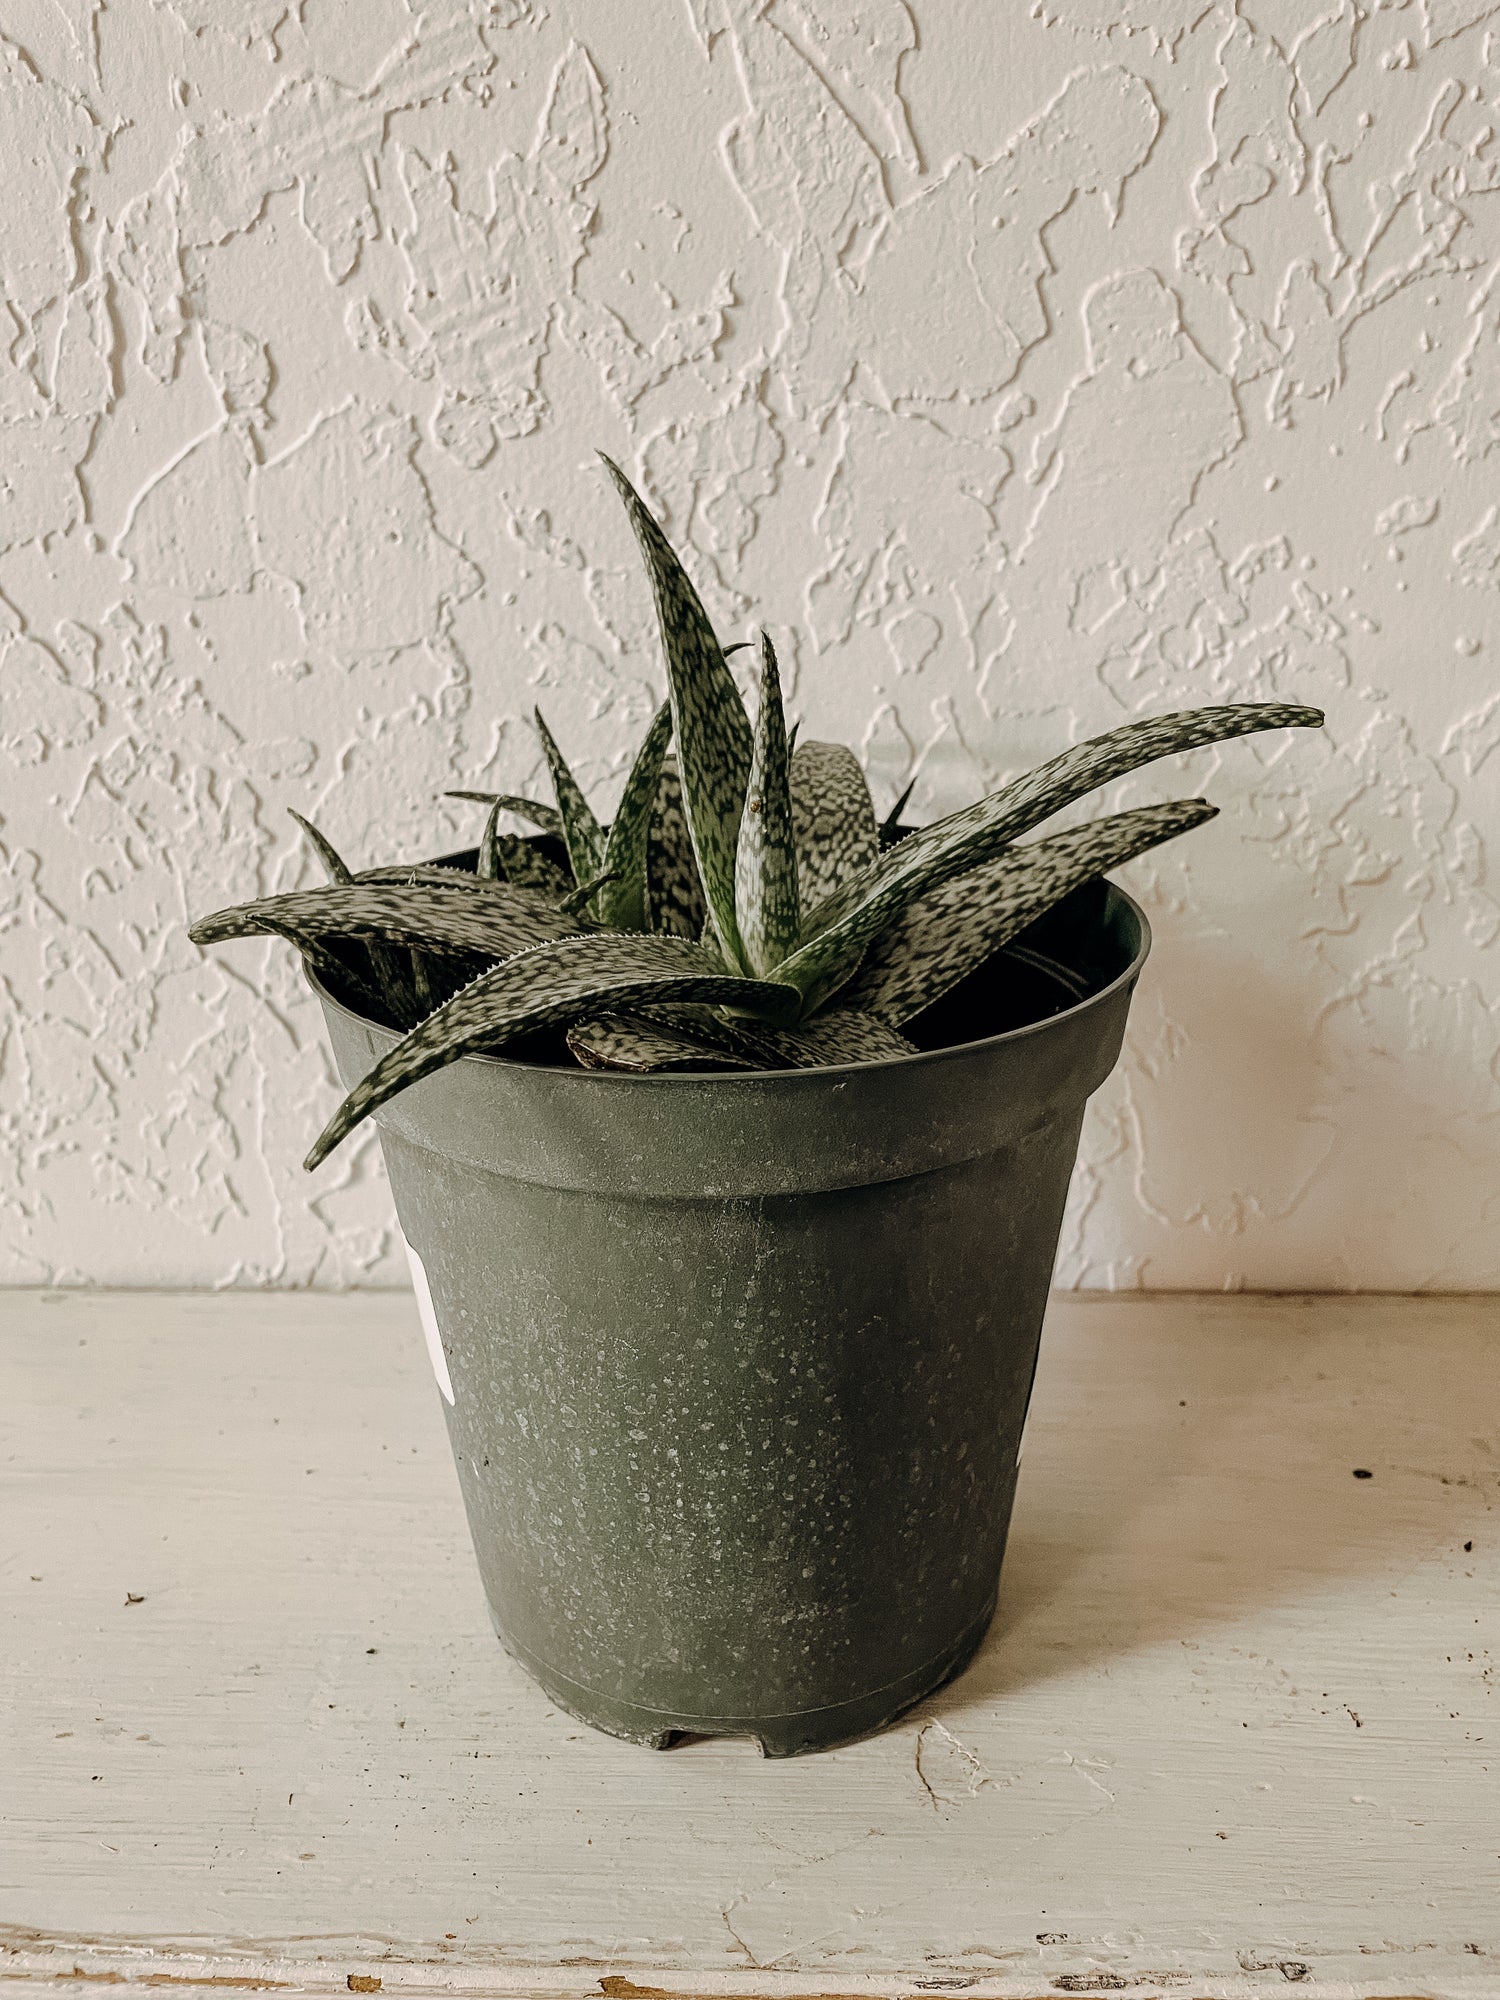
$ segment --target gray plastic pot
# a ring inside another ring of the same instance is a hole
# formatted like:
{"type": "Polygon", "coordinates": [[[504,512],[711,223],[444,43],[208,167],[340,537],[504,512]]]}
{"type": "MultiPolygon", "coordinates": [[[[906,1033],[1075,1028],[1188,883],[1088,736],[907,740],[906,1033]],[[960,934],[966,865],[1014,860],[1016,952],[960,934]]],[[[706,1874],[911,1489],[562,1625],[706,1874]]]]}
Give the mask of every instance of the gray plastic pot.
{"type": "MultiPolygon", "coordinates": [[[[378,1117],[386,1164],[421,1294],[429,1286],[434,1360],[483,1583],[499,1638],[559,1705],[606,1731],[661,1748],[682,1734],[749,1735],[776,1757],[821,1747],[877,1729],[962,1668],[982,1639],[994,1607],[1037,1346],[1085,1101],[1114,1066],[1150,931],[1132,899],[1102,882],[1079,892],[977,977],[977,1005],[1023,967],[1050,969],[1063,1010],[1013,1031],[883,1064],[769,1074],[635,1076],[469,1057],[402,1093],[378,1117]]],[[[397,1039],[318,989],[346,1088],[397,1039]]]]}

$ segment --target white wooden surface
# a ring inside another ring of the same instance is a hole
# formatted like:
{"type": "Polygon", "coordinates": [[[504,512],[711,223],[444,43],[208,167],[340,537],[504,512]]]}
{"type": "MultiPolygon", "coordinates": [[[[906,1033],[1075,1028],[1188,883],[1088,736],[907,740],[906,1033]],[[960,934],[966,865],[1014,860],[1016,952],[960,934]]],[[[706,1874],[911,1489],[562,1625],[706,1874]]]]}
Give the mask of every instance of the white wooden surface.
{"type": "Polygon", "coordinates": [[[401,1296],[5,1294],[0,1300],[0,1967],[18,1992],[90,1982],[393,1988],[564,1994],[1225,1993],[1500,1994],[1500,1300],[1057,1299],[1051,1315],[997,1628],[969,1674],[882,1738],[816,1758],[766,1765],[744,1744],[700,1743],[658,1755],[597,1736],[553,1708],[490,1637],[413,1302],[401,1296]]]}

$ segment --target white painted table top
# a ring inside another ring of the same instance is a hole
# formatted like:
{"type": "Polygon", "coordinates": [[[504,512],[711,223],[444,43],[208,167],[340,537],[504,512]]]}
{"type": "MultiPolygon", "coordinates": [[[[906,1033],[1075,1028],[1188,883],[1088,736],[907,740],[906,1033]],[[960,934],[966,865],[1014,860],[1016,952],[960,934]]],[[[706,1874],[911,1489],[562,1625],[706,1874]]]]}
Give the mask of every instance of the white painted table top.
{"type": "Polygon", "coordinates": [[[704,1742],[657,1754],[594,1734],[549,1703],[491,1638],[414,1305],[408,1296],[8,1294],[0,1300],[0,1967],[19,1993],[97,1982],[560,1994],[1233,1993],[1500,1995],[1500,1300],[1056,1299],[1051,1313],[997,1625],[972,1670],[881,1738],[821,1756],[768,1765],[747,1744],[704,1742]]]}

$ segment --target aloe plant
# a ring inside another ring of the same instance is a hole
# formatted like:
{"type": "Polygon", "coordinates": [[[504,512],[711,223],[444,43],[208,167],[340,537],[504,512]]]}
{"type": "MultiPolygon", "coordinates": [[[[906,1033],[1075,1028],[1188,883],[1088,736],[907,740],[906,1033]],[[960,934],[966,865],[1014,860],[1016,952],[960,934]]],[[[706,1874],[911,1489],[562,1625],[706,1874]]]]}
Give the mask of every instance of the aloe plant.
{"type": "Polygon", "coordinates": [[[804,1068],[888,1060],[918,1052],[902,1029],[1074,888],[1212,817],[1216,809],[1198,797],[1123,811],[1023,843],[1021,838],[1095,789],[1153,760],[1262,730],[1322,724],[1319,710],[1280,703],[1227,704],[1147,718],[1061,752],[1028,774],[920,830],[899,824],[911,787],[880,821],[859,761],[844,745],[798,741],[786,722],[774,645],[761,635],[756,715],[749,713],[707,613],[664,533],[619,467],[604,458],[644,557],[658,615],[668,694],[632,764],[611,823],[601,822],[539,714],[536,722],[555,802],[469,790],[448,795],[488,806],[473,868],[428,863],[351,872],[319,830],[300,820],[330,877],[328,885],[229,908],[192,926],[200,945],[265,933],[291,940],[320,979],[353,1005],[405,1032],[338,1109],[307,1157],[313,1168],[363,1119],[402,1089],[463,1056],[553,1028],[580,1065],[633,1071],[804,1068]],[[536,829],[528,837],[500,828],[507,813],[536,829]]]}

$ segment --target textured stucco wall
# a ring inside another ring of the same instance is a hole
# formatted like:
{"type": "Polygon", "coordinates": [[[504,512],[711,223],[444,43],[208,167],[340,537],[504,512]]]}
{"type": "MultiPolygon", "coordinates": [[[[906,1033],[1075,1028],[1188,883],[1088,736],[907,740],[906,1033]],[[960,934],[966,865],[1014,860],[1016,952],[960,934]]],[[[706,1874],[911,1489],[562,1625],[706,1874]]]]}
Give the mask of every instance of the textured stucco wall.
{"type": "Polygon", "coordinates": [[[360,862],[435,850],[476,825],[434,799],[443,786],[535,780],[534,698],[605,800],[660,685],[646,589],[590,447],[619,454],[664,510],[726,632],[773,626],[806,729],[860,744],[881,801],[915,771],[923,816],[959,804],[1019,765],[1129,715],[1201,700],[1278,695],[1327,705],[1327,738],[1244,743],[1119,788],[1131,801],[1207,788],[1224,818],[1130,875],[1159,935],[1125,1064],[1093,1108],[1060,1275],[1084,1284],[1486,1286],[1500,1280],[1500,914],[1488,876],[1500,767],[1500,0],[409,0],[3,0],[0,25],[0,1279],[351,1284],[402,1280],[373,1140],[307,1181],[296,1163],[333,1097],[319,1024],[282,948],[238,947],[203,961],[182,935],[183,914],[313,878],[283,807],[312,812],[360,862]]]}

